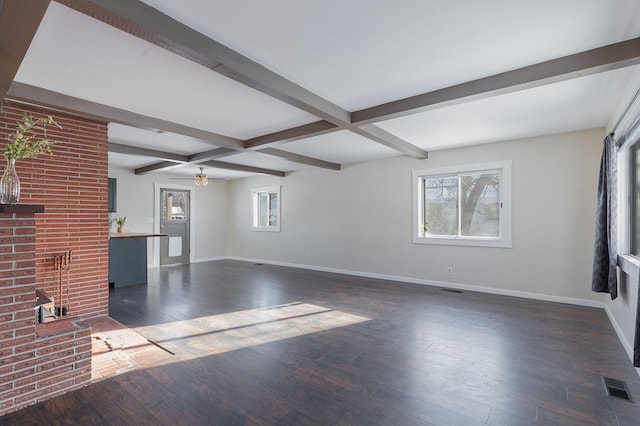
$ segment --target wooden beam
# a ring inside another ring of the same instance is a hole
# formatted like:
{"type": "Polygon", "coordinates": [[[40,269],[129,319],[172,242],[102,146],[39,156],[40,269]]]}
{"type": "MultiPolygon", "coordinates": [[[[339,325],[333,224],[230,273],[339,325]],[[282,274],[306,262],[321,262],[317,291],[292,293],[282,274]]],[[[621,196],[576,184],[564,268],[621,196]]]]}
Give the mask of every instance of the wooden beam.
{"type": "Polygon", "coordinates": [[[424,159],[428,158],[428,152],[418,147],[413,145],[373,124],[369,124],[361,126],[352,126],[350,131],[376,141],[383,145],[400,152],[408,156],[418,159],[424,159]]]}
{"type": "Polygon", "coordinates": [[[134,173],[137,175],[144,175],[153,172],[158,172],[170,170],[176,168],[185,166],[188,163],[178,163],[171,161],[165,161],[159,163],[134,169],[134,173]]]}
{"type": "MultiPolygon", "coordinates": [[[[58,2],[128,33],[211,69],[227,77],[314,115],[340,128],[353,129],[350,125],[352,120],[349,112],[250,59],[174,19],[139,0],[57,0],[58,2]]],[[[369,135],[365,129],[358,129],[358,134],[397,150],[402,153],[414,157],[423,150],[395,136],[390,140],[386,140],[378,134],[369,135]]],[[[425,154],[418,158],[426,158],[425,154]]]]}
{"type": "Polygon", "coordinates": [[[347,123],[350,119],[349,113],[336,105],[305,89],[246,57],[150,6],[139,0],[56,0],[60,3],[126,32],[216,71],[228,77],[285,102],[329,121],[336,120],[347,123]]]}
{"type": "Polygon", "coordinates": [[[294,162],[327,169],[334,170],[341,170],[341,164],[333,163],[302,155],[281,150],[271,147],[266,147],[255,152],[266,154],[277,157],[286,159],[294,162]]]}
{"type": "Polygon", "coordinates": [[[33,0],[29,1],[19,0],[0,0],[0,105],[7,94],[11,85],[44,16],[51,0],[33,0]]]}
{"type": "Polygon", "coordinates": [[[231,155],[239,151],[231,149],[225,148],[218,148],[215,149],[188,156],[188,161],[191,163],[198,163],[204,161],[220,158],[231,155]]]}
{"type": "MultiPolygon", "coordinates": [[[[234,153],[244,151],[244,142],[239,140],[170,122],[73,97],[21,83],[14,82],[9,91],[9,99],[15,102],[33,104],[73,115],[92,119],[104,122],[114,122],[139,128],[166,131],[191,137],[204,142],[218,145],[226,142],[231,147],[222,147],[189,156],[168,152],[128,146],[114,142],[108,145],[111,152],[160,158],[168,160],[134,170],[136,174],[144,174],[156,171],[164,171],[177,167],[176,163],[197,163],[230,155],[234,153]]],[[[304,159],[303,163],[313,165],[311,159],[304,159]]]]}
{"type": "Polygon", "coordinates": [[[126,145],[113,142],[109,142],[108,147],[108,151],[111,152],[130,155],[159,158],[168,161],[176,163],[184,163],[188,162],[188,157],[184,155],[173,153],[126,145]]]}
{"type": "Polygon", "coordinates": [[[323,120],[296,127],[246,140],[245,143],[245,148],[249,149],[268,146],[272,146],[278,144],[291,142],[302,139],[317,136],[335,131],[340,130],[338,126],[323,120]]]}
{"type": "Polygon", "coordinates": [[[85,100],[14,81],[10,88],[7,98],[18,102],[34,104],[63,112],[104,122],[113,122],[139,128],[165,131],[180,134],[191,137],[208,144],[239,150],[245,149],[243,141],[207,131],[160,119],[85,100]]]}
{"type": "Polygon", "coordinates": [[[212,160],[200,163],[209,167],[232,170],[244,171],[254,173],[264,174],[282,177],[286,177],[286,172],[256,167],[230,163],[212,160]]]}
{"type": "MultiPolygon", "coordinates": [[[[185,161],[182,165],[193,164],[201,164],[219,168],[224,168],[280,176],[284,176],[282,172],[248,166],[238,165],[225,162],[210,162],[215,158],[221,158],[229,155],[233,155],[236,151],[224,148],[220,148],[190,156],[185,156],[140,148],[138,148],[115,144],[112,151],[113,144],[109,143],[109,152],[114,152],[131,153],[133,156],[138,154],[168,159],[170,161],[163,161],[134,170],[136,174],[145,174],[173,169],[176,165],[171,162],[178,160],[185,161]]],[[[286,159],[290,161],[317,167],[333,170],[341,170],[341,165],[298,154],[288,152],[268,147],[255,152],[286,159]]]]}
{"type": "Polygon", "coordinates": [[[361,125],[400,117],[430,110],[528,89],[607,71],[640,64],[640,37],[544,62],[460,84],[364,109],[352,113],[352,124],[361,125]]]}

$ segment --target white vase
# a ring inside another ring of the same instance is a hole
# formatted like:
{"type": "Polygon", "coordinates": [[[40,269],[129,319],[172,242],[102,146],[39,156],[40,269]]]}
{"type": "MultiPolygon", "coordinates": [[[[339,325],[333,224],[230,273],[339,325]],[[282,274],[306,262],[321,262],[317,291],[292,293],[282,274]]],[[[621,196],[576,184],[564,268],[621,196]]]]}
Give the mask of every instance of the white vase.
{"type": "Polygon", "coordinates": [[[20,182],[15,166],[16,159],[12,158],[7,158],[7,165],[3,175],[0,181],[0,203],[5,204],[17,204],[20,197],[20,182]]]}

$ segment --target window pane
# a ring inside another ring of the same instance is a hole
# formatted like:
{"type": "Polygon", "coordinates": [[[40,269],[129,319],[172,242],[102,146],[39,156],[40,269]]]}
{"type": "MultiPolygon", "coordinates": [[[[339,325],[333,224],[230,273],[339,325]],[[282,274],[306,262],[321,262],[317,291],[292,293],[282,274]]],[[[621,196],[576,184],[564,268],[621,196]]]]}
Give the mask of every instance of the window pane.
{"type": "Polygon", "coordinates": [[[458,235],[458,214],[457,210],[458,186],[458,180],[457,176],[443,176],[443,177],[424,178],[424,198],[425,202],[424,211],[424,220],[428,225],[428,233],[432,235],[458,235]]]}
{"type": "Polygon", "coordinates": [[[188,212],[187,210],[188,206],[188,192],[184,191],[164,191],[162,199],[162,210],[163,220],[167,221],[178,220],[186,220],[188,212]]]}
{"type": "Polygon", "coordinates": [[[461,206],[460,235],[465,236],[490,237],[498,237],[500,233],[499,219],[500,213],[500,174],[496,172],[490,173],[479,173],[467,175],[461,175],[460,180],[461,193],[460,202],[461,206]]]}
{"type": "Polygon", "coordinates": [[[268,226],[268,193],[258,193],[258,210],[259,226],[268,226]]]}
{"type": "Polygon", "coordinates": [[[278,198],[277,193],[270,193],[269,221],[269,226],[277,226],[278,208],[278,198]]]}

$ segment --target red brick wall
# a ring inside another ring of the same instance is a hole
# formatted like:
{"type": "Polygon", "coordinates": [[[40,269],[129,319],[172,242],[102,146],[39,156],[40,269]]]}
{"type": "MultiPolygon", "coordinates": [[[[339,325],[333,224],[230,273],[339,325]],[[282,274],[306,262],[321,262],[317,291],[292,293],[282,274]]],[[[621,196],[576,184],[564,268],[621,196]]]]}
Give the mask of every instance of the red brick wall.
{"type": "MultiPolygon", "coordinates": [[[[107,124],[6,103],[0,117],[0,150],[5,146],[7,135],[15,131],[15,122],[21,119],[25,111],[31,113],[36,117],[51,115],[63,129],[51,128],[48,132],[48,138],[55,141],[53,156],[43,155],[37,158],[17,160],[17,171],[21,184],[20,203],[45,205],[45,213],[37,215],[36,248],[36,286],[58,299],[53,257],[69,250],[74,251],[68,277],[68,303],[66,288],[63,292],[63,301],[70,317],[85,318],[108,314],[108,208],[107,203],[108,155],[107,124]]],[[[5,170],[4,158],[0,156],[0,173],[5,170]]]]}
{"type": "MultiPolygon", "coordinates": [[[[20,204],[44,204],[45,212],[29,217],[19,214],[0,213],[0,416],[23,407],[91,383],[91,330],[79,320],[108,314],[108,214],[107,200],[108,148],[106,124],[5,102],[0,118],[0,153],[4,148],[8,135],[15,131],[15,124],[27,111],[37,117],[51,115],[63,128],[48,131],[48,138],[55,141],[53,157],[45,155],[35,159],[18,159],[16,168],[21,182],[20,204]],[[35,325],[35,288],[42,289],[59,299],[53,258],[69,250],[73,253],[69,272],[65,279],[69,284],[63,293],[63,301],[68,310],[67,319],[51,323],[35,325]]],[[[4,158],[0,156],[0,174],[5,170],[4,158]]]]}
{"type": "Polygon", "coordinates": [[[36,325],[34,307],[35,303],[35,261],[36,221],[33,214],[15,213],[0,213],[0,416],[47,398],[72,390],[90,383],[91,377],[91,332],[88,327],[70,320],[57,321],[53,323],[36,325]]]}

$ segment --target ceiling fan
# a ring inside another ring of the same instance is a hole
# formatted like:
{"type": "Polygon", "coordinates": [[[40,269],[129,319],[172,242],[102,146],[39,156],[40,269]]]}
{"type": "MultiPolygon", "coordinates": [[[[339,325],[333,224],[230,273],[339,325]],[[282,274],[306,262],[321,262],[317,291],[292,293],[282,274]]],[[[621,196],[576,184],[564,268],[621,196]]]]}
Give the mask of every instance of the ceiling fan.
{"type": "Polygon", "coordinates": [[[184,180],[186,179],[190,180],[198,186],[202,187],[207,186],[210,180],[208,176],[204,174],[203,167],[199,167],[200,171],[201,172],[194,174],[196,175],[192,178],[171,178],[174,179],[178,180],[180,179],[184,180]]]}

